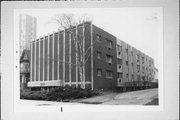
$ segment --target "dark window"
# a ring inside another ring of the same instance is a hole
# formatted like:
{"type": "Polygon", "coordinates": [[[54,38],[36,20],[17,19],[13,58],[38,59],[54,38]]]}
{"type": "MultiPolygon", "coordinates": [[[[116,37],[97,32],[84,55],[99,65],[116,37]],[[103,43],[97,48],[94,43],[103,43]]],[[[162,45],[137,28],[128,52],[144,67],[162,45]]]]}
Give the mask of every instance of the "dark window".
{"type": "Polygon", "coordinates": [[[134,79],[134,75],[133,74],[131,75],[132,79],[134,79]]]}
{"type": "Polygon", "coordinates": [[[102,69],[97,69],[97,76],[102,76],[102,69]]]}
{"type": "Polygon", "coordinates": [[[96,37],[96,41],[100,42],[101,40],[101,35],[97,34],[96,37]]]}
{"type": "Polygon", "coordinates": [[[119,69],[121,69],[121,67],[123,66],[119,65],[119,69]]]}
{"type": "Polygon", "coordinates": [[[139,55],[137,53],[136,58],[138,61],[139,59],[139,55]]]}
{"type": "Polygon", "coordinates": [[[117,59],[117,63],[120,64],[122,64],[122,59],[117,59]]]}
{"type": "Polygon", "coordinates": [[[112,47],[113,42],[111,40],[107,39],[106,40],[106,46],[111,49],[112,47]]]}
{"type": "Polygon", "coordinates": [[[133,51],[131,51],[131,55],[133,56],[133,51]]]}
{"type": "Polygon", "coordinates": [[[142,57],[142,64],[144,64],[144,57],[142,57]]]}
{"type": "Polygon", "coordinates": [[[142,68],[143,74],[145,72],[145,68],[143,66],[142,68]]]}
{"type": "Polygon", "coordinates": [[[106,78],[113,78],[113,71],[107,70],[106,73],[106,78]]]}
{"type": "Polygon", "coordinates": [[[121,55],[121,52],[118,52],[118,55],[121,55]]]}
{"type": "Polygon", "coordinates": [[[122,78],[122,76],[123,74],[118,72],[118,78],[122,78]]]}
{"type": "Polygon", "coordinates": [[[112,64],[112,61],[113,57],[109,55],[106,55],[106,62],[110,64],[112,64]]]}
{"type": "Polygon", "coordinates": [[[137,64],[137,69],[140,70],[140,66],[138,65],[137,64]]]}
{"type": "Polygon", "coordinates": [[[120,52],[122,51],[122,46],[118,45],[117,46],[117,51],[120,52]]]}
{"type": "Polygon", "coordinates": [[[128,61],[126,61],[126,65],[128,66],[128,61]]]}
{"type": "Polygon", "coordinates": [[[126,52],[128,55],[128,48],[126,48],[126,52]]]}
{"type": "Polygon", "coordinates": [[[126,75],[126,78],[128,78],[128,72],[126,75]]]}
{"type": "Polygon", "coordinates": [[[97,52],[97,59],[101,59],[101,57],[102,53],[98,51],[97,52]]]}

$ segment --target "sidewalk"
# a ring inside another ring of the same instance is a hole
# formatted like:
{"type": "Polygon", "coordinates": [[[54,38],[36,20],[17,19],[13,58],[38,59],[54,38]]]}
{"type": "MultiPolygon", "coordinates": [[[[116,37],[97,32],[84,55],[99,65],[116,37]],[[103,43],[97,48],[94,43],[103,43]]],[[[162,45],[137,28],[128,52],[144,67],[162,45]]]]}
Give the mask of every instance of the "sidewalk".
{"type": "Polygon", "coordinates": [[[151,89],[136,91],[121,93],[105,93],[104,95],[92,97],[93,98],[81,99],[74,101],[73,102],[83,103],[90,104],[96,104],[113,105],[143,105],[147,103],[152,101],[153,99],[158,98],[158,90],[156,87],[155,89],[151,89]]]}

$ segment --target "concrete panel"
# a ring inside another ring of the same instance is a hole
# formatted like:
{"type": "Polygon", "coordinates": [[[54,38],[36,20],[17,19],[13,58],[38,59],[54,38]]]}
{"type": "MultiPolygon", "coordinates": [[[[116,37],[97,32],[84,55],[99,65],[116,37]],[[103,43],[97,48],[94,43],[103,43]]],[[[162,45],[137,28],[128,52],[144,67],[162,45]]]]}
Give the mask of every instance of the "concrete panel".
{"type": "Polygon", "coordinates": [[[63,45],[64,47],[63,42],[63,32],[60,32],[59,35],[59,58],[60,56],[59,61],[60,61],[59,66],[59,74],[60,80],[63,80],[63,45]]]}
{"type": "Polygon", "coordinates": [[[35,65],[34,61],[35,57],[35,42],[32,42],[31,46],[32,44],[32,51],[31,49],[32,55],[32,59],[31,60],[33,61],[29,62],[32,64],[32,70],[30,71],[33,71],[29,74],[32,74],[32,78],[29,80],[34,81],[34,72],[35,68],[34,63],[35,65]]]}
{"type": "Polygon", "coordinates": [[[58,75],[58,33],[55,33],[54,36],[54,80],[55,80],[59,79],[56,77],[58,77],[57,73],[58,75]]]}
{"type": "Polygon", "coordinates": [[[52,56],[53,50],[53,36],[51,33],[49,40],[49,64],[48,62],[49,66],[49,80],[52,80],[52,69],[53,65],[52,67],[53,60],[52,56]]]}
{"type": "Polygon", "coordinates": [[[40,45],[40,81],[43,81],[43,59],[44,61],[43,56],[43,42],[44,38],[41,38],[40,45]]]}
{"type": "Polygon", "coordinates": [[[69,33],[67,30],[65,33],[65,82],[69,82],[69,33]]]}
{"type": "Polygon", "coordinates": [[[37,40],[36,43],[36,69],[35,67],[36,71],[36,81],[39,81],[39,76],[38,78],[39,72],[38,73],[39,61],[39,40],[37,40]]]}
{"type": "Polygon", "coordinates": [[[44,75],[44,81],[47,81],[48,77],[47,79],[47,75],[48,69],[47,71],[48,61],[48,36],[46,36],[45,39],[45,59],[44,57],[45,61],[44,60],[45,64],[45,67],[44,65],[45,69],[44,68],[45,72],[44,70],[45,77],[44,75]]]}

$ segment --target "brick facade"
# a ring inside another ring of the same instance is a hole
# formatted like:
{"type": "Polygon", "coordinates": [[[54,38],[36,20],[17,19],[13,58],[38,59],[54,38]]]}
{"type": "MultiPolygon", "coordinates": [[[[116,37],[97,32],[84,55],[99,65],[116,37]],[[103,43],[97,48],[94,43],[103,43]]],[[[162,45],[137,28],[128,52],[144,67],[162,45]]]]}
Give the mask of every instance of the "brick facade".
{"type": "Polygon", "coordinates": [[[72,32],[68,29],[51,34],[38,39],[31,42],[31,74],[30,81],[28,84],[29,87],[41,87],[62,86],[66,86],[66,85],[75,87],[83,85],[87,88],[96,89],[113,90],[118,87],[125,86],[136,81],[142,81],[142,78],[147,81],[151,81],[151,79],[154,79],[154,60],[133,47],[122,41],[118,39],[114,36],[107,32],[90,23],[85,23],[76,26],[72,28],[72,32]],[[82,50],[84,54],[87,53],[85,56],[86,63],[83,67],[83,77],[85,81],[80,82],[80,76],[78,67],[76,66],[78,57],[76,53],[76,45],[74,42],[74,38],[77,38],[82,44],[82,50]]]}

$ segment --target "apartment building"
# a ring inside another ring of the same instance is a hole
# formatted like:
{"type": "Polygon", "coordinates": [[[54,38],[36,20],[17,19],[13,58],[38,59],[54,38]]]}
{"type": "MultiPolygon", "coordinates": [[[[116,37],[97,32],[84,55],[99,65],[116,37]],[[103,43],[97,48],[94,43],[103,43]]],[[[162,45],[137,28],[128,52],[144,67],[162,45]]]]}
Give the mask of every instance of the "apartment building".
{"type": "Polygon", "coordinates": [[[154,78],[154,60],[150,57],[119,39],[109,33],[94,25],[91,23],[87,22],[73,27],[71,29],[67,29],[63,31],[59,31],[39,38],[31,42],[30,79],[28,83],[28,87],[42,87],[46,88],[56,86],[67,86],[88,88],[95,89],[114,90],[117,88],[123,88],[135,86],[144,86],[144,81],[150,81],[145,83],[148,85],[154,78]],[[84,56],[84,63],[82,66],[83,75],[81,76],[78,66],[79,63],[78,60],[79,59],[77,49],[82,49],[82,53],[84,56]],[[82,46],[79,46],[73,41],[78,40],[82,46]],[[79,79],[82,77],[83,80],[79,79]]]}

